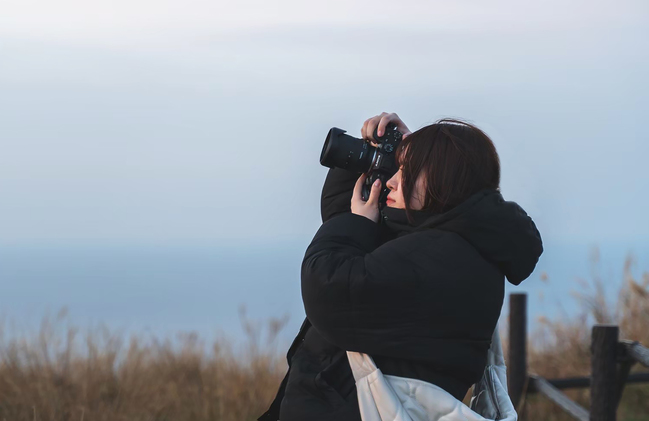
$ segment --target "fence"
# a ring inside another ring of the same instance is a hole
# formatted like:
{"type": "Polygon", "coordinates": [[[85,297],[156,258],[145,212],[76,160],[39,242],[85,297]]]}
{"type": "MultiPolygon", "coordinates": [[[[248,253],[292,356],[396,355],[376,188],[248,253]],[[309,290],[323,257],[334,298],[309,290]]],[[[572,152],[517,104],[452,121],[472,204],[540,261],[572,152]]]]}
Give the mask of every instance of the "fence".
{"type": "Polygon", "coordinates": [[[524,393],[541,393],[559,406],[574,418],[581,421],[616,421],[616,410],[626,384],[631,383],[649,382],[649,373],[639,373],[629,374],[631,367],[637,362],[649,368],[649,350],[636,341],[619,340],[619,329],[617,325],[601,324],[593,325],[591,340],[591,376],[556,379],[546,379],[527,372],[527,295],[523,293],[510,294],[508,377],[508,387],[510,396],[518,410],[524,393]],[[560,390],[564,389],[590,387],[590,408],[587,410],[573,401],[560,390]]]}

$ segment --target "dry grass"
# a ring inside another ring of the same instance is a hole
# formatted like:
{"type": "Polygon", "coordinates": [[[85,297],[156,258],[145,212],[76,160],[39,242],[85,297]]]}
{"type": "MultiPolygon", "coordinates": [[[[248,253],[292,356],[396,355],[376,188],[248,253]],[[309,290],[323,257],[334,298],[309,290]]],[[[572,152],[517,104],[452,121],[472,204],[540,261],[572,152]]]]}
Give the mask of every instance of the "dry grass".
{"type": "Polygon", "coordinates": [[[58,333],[66,314],[61,314],[53,320],[45,319],[38,335],[32,338],[13,339],[0,343],[0,421],[85,420],[89,421],[210,420],[256,420],[272,399],[286,370],[285,351],[279,352],[274,345],[277,335],[288,319],[271,319],[267,325],[268,339],[262,344],[260,340],[261,326],[245,319],[245,309],[241,310],[248,340],[243,349],[238,349],[222,338],[207,348],[195,334],[182,334],[175,341],[132,337],[127,343],[103,327],[81,336],[75,328],[68,328],[58,333]]]}
{"type": "MultiPolygon", "coordinates": [[[[194,334],[182,334],[174,340],[139,337],[127,339],[101,326],[81,335],[74,327],[61,327],[66,318],[64,313],[45,319],[39,333],[30,337],[6,339],[0,334],[0,421],[93,420],[129,421],[160,420],[186,421],[217,420],[254,420],[268,407],[286,371],[286,345],[277,346],[277,334],[286,324],[288,318],[272,319],[265,325],[248,320],[242,307],[240,316],[249,340],[237,349],[222,337],[208,347],[194,334]],[[262,331],[267,331],[267,340],[261,341],[262,331]]],[[[644,273],[641,281],[631,275],[632,258],[628,258],[624,270],[624,283],[615,306],[606,301],[602,280],[595,275],[589,292],[574,296],[582,305],[582,311],[578,316],[557,321],[542,318],[529,337],[529,370],[547,378],[587,375],[590,369],[590,328],[594,322],[610,322],[620,324],[621,338],[635,339],[649,346],[649,273],[644,273]]],[[[620,420],[649,420],[649,385],[627,385],[618,415],[620,420]]],[[[569,420],[560,410],[541,396],[528,396],[521,420],[569,420]]],[[[569,396],[588,408],[588,389],[568,391],[569,396]]],[[[504,349],[508,339],[503,335],[504,349]]]]}
{"type": "MultiPolygon", "coordinates": [[[[649,272],[644,272],[641,279],[635,279],[632,273],[634,259],[631,255],[626,258],[623,273],[623,282],[617,297],[607,297],[605,293],[604,282],[595,269],[599,260],[598,249],[593,249],[592,262],[594,269],[592,282],[579,281],[582,292],[571,294],[579,302],[581,310],[577,315],[568,319],[552,320],[541,316],[538,321],[528,340],[528,359],[529,371],[547,378],[561,378],[577,376],[585,376],[590,374],[590,339],[591,331],[593,323],[614,323],[620,327],[620,339],[636,340],[649,347],[649,272]]],[[[626,385],[618,413],[618,420],[649,420],[649,384],[626,385]]],[[[524,409],[521,413],[521,420],[573,420],[559,408],[540,395],[528,395],[524,409]]],[[[574,389],[565,391],[566,394],[585,408],[589,407],[589,389],[574,389]]],[[[649,371],[637,363],[630,372],[649,371]]],[[[506,338],[504,338],[504,345],[506,353],[506,338]]]]}

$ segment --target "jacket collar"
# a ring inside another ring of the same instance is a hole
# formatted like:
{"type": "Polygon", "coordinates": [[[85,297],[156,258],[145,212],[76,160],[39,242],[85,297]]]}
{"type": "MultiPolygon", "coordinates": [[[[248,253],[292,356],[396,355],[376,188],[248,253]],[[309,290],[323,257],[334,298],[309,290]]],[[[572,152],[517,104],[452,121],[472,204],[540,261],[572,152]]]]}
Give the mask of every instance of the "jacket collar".
{"type": "Polygon", "coordinates": [[[413,232],[434,229],[452,232],[458,235],[473,246],[483,257],[497,265],[512,284],[517,285],[530,275],[543,251],[542,239],[533,221],[523,209],[515,202],[504,200],[499,190],[488,188],[475,193],[458,205],[443,213],[435,213],[424,211],[412,211],[415,220],[413,224],[408,223],[404,209],[399,209],[384,207],[381,212],[382,217],[381,222],[385,231],[384,238],[397,237],[413,232]]]}

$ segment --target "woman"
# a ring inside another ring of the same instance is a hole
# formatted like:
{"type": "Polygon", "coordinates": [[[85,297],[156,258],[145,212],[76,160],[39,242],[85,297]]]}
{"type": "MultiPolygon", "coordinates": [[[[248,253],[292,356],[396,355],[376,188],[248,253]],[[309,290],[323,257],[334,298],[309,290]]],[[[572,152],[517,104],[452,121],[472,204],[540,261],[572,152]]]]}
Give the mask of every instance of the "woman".
{"type": "Polygon", "coordinates": [[[532,273],[543,250],[541,237],[532,219],[514,202],[504,200],[499,190],[500,172],[499,158],[492,140],[477,127],[458,120],[444,119],[411,133],[396,114],[383,113],[366,121],[362,129],[362,138],[373,143],[372,133],[377,126],[380,137],[388,122],[394,122],[405,137],[395,152],[400,170],[385,184],[390,190],[386,207],[379,213],[378,201],[381,185],[374,185],[366,203],[361,198],[361,187],[365,177],[339,168],[330,169],[323,188],[321,206],[323,223],[306,251],[301,269],[302,295],[307,316],[287,355],[289,370],[271,407],[259,420],[312,420],[361,421],[356,390],[346,351],[358,351],[370,355],[382,373],[423,380],[439,386],[460,400],[482,376],[492,335],[497,324],[504,298],[504,279],[517,286],[532,273]]]}

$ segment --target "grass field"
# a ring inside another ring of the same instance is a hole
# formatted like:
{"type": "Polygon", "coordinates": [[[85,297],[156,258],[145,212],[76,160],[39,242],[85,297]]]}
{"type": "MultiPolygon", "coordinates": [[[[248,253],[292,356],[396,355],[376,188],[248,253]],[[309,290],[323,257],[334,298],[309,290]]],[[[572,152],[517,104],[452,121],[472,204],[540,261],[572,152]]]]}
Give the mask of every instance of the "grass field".
{"type": "MultiPolygon", "coordinates": [[[[46,318],[38,334],[30,337],[11,337],[0,341],[0,421],[91,420],[152,420],[194,421],[211,420],[254,420],[265,410],[274,396],[286,370],[285,349],[279,349],[276,342],[277,333],[284,329],[287,319],[270,319],[262,326],[268,340],[260,341],[260,324],[241,318],[249,339],[242,347],[221,339],[208,346],[193,333],[181,334],[175,340],[140,337],[124,338],[106,328],[97,328],[87,333],[63,324],[67,316],[63,312],[54,318],[46,318]]],[[[645,272],[641,279],[634,279],[630,271],[633,259],[629,256],[624,269],[624,281],[617,300],[606,299],[602,286],[605,281],[596,277],[583,288],[590,291],[573,297],[580,302],[582,311],[575,318],[558,320],[539,319],[531,333],[528,346],[530,371],[548,378],[587,375],[590,369],[590,328],[595,321],[620,324],[621,338],[637,340],[649,346],[649,273],[645,272]]],[[[627,386],[618,413],[618,420],[649,420],[649,384],[627,386]]],[[[527,397],[520,420],[566,420],[571,419],[540,395],[527,397]]],[[[568,395],[587,408],[589,389],[567,391],[568,395]]],[[[503,344],[506,351],[506,325],[502,324],[503,344]]],[[[636,366],[631,372],[642,370],[636,366]]]]}

